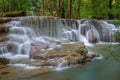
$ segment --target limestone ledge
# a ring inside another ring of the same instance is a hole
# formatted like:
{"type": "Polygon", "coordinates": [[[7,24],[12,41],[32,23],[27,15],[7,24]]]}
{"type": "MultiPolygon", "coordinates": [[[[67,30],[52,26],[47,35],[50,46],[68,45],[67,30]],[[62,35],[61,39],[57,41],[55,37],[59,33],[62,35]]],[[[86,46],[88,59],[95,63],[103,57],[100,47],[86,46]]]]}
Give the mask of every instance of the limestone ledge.
{"type": "Polygon", "coordinates": [[[88,54],[88,52],[86,48],[83,43],[79,42],[77,42],[73,44],[62,44],[61,47],[55,47],[55,48],[51,50],[47,50],[47,49],[43,52],[39,52],[38,50],[34,48],[30,49],[32,51],[30,51],[31,53],[29,54],[29,58],[26,58],[14,59],[9,62],[12,64],[21,63],[30,65],[31,66],[35,66],[45,68],[43,67],[48,67],[48,69],[51,65],[54,69],[55,68],[60,65],[60,67],[63,67],[76,65],[81,64],[85,64],[92,61],[93,58],[97,57],[101,56],[100,55],[96,53],[90,54],[88,54]],[[35,49],[33,52],[32,49],[35,49]]]}

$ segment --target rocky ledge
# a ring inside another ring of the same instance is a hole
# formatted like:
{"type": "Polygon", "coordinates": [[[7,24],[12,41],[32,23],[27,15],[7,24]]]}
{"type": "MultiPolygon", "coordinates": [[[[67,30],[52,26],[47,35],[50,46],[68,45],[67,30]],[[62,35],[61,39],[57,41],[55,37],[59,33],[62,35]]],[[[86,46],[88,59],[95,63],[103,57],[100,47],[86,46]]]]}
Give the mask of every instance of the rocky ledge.
{"type": "Polygon", "coordinates": [[[49,48],[42,50],[44,49],[39,49],[39,52],[38,49],[34,48],[33,47],[33,46],[36,47],[36,45],[32,45],[30,51],[31,49],[29,56],[29,57],[27,60],[26,58],[14,59],[10,61],[11,64],[20,63],[21,63],[33,66],[45,68],[48,67],[48,68],[50,67],[54,68],[61,67],[73,66],[81,64],[83,64],[87,63],[91,61],[96,57],[99,57],[100,55],[96,53],[88,54],[88,52],[86,48],[83,43],[79,42],[75,42],[77,43],[62,44],[58,46],[57,46],[53,49],[49,49],[49,48]]]}

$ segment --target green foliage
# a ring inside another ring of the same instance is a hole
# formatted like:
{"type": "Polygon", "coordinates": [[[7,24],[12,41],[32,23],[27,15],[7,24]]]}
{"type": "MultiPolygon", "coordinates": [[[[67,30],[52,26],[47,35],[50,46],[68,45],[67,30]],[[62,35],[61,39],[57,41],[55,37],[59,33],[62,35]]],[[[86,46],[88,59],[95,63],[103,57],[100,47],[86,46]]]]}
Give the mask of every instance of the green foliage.
{"type": "MultiPolygon", "coordinates": [[[[109,8],[109,1],[111,0],[81,0],[80,7],[80,18],[99,18],[108,19],[109,17],[108,13],[109,14],[112,14],[115,20],[116,19],[120,19],[120,0],[113,0],[112,3],[112,8],[109,8]]],[[[27,13],[27,15],[32,16],[37,16],[41,15],[41,8],[42,0],[0,0],[0,12],[4,12],[19,11],[26,11],[27,13]]],[[[72,18],[74,18],[76,14],[78,0],[72,0],[72,18]]],[[[57,9],[56,4],[57,0],[50,0],[51,2],[51,6],[53,14],[56,16],[56,11],[57,11],[56,7],[57,9]]],[[[44,0],[45,4],[44,3],[45,7],[44,5],[45,16],[48,16],[49,15],[49,11],[47,7],[47,0],[44,0]]],[[[68,0],[64,0],[64,10],[66,16],[67,14],[66,15],[67,11],[68,0]]],[[[61,1],[63,0],[59,0],[61,1]]]]}
{"type": "Polygon", "coordinates": [[[120,60],[120,56],[119,52],[120,46],[119,44],[115,45],[109,45],[102,47],[102,50],[108,52],[109,52],[106,57],[106,59],[113,59],[117,61],[120,60]]]}
{"type": "Polygon", "coordinates": [[[120,25],[120,20],[114,20],[110,23],[112,23],[116,25],[120,25]]]}

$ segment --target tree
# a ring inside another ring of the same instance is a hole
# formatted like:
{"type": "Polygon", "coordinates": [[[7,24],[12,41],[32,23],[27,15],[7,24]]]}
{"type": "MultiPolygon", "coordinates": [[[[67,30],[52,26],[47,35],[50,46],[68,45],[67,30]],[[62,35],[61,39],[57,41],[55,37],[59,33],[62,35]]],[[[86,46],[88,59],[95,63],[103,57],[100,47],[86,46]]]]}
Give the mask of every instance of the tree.
{"type": "Polygon", "coordinates": [[[50,16],[54,16],[53,15],[51,4],[51,1],[49,0],[47,0],[47,7],[50,13],[50,16]]]}
{"type": "Polygon", "coordinates": [[[70,19],[71,18],[72,10],[72,0],[68,0],[68,2],[67,13],[66,18],[70,19]]]}
{"type": "MultiPolygon", "coordinates": [[[[108,6],[110,10],[112,10],[112,6],[113,0],[109,0],[109,5],[108,6]]],[[[112,12],[108,12],[108,17],[109,19],[113,19],[114,18],[112,14],[110,13],[112,12]]]]}
{"type": "Polygon", "coordinates": [[[42,16],[44,16],[44,0],[42,0],[42,8],[41,13],[42,11],[42,16]]]}
{"type": "Polygon", "coordinates": [[[60,17],[63,18],[65,18],[65,14],[64,5],[64,0],[62,0],[61,8],[60,12],[61,11],[60,17]]]}
{"type": "Polygon", "coordinates": [[[57,0],[57,16],[60,17],[60,0],[57,0]]]}
{"type": "Polygon", "coordinates": [[[79,19],[80,15],[80,8],[81,0],[78,0],[78,4],[76,14],[75,19],[79,19]]]}

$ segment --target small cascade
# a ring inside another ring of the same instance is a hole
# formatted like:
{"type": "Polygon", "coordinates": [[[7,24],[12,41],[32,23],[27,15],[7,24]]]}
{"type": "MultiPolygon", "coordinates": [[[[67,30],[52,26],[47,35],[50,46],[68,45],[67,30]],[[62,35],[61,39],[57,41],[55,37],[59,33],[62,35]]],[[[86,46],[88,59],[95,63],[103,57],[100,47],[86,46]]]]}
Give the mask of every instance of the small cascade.
{"type": "Polygon", "coordinates": [[[82,21],[76,20],[77,22],[76,26],[69,26],[69,27],[68,29],[68,25],[67,23],[66,25],[64,21],[64,27],[65,26],[67,25],[67,28],[64,28],[64,33],[67,39],[71,41],[81,41],[85,43],[87,42],[89,43],[104,42],[117,42],[117,41],[114,36],[115,34],[114,30],[115,31],[119,31],[119,28],[117,27],[113,24],[106,22],[108,21],[96,20],[86,20],[82,21]]]}
{"type": "Polygon", "coordinates": [[[62,62],[58,64],[58,65],[55,70],[58,71],[60,71],[64,69],[69,68],[69,67],[64,64],[67,63],[67,60],[66,60],[62,58],[62,62]],[[66,66],[66,67],[65,68],[65,66],[66,66]]]}
{"type": "Polygon", "coordinates": [[[33,30],[27,27],[21,26],[21,22],[19,21],[12,21],[6,24],[8,27],[10,24],[10,28],[9,37],[8,35],[9,41],[7,43],[7,47],[9,52],[16,54],[29,54],[30,44],[30,38],[31,40],[34,36],[35,38],[35,34],[33,30]]]}
{"type": "Polygon", "coordinates": [[[0,46],[0,54],[8,53],[8,51],[7,46],[0,46]]]}

